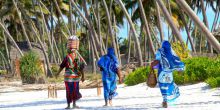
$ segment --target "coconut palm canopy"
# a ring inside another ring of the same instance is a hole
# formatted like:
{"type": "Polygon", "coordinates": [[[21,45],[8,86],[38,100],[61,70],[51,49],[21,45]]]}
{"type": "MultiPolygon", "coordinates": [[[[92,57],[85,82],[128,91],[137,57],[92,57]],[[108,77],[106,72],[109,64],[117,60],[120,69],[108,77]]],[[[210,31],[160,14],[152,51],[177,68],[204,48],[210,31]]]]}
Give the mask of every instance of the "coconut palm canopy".
{"type": "Polygon", "coordinates": [[[5,65],[10,67],[11,63],[8,51],[10,51],[10,45],[13,45],[18,51],[21,56],[24,56],[16,42],[21,42],[26,41],[29,45],[28,49],[32,50],[31,42],[39,43],[43,51],[48,71],[47,70],[48,76],[52,76],[50,63],[60,63],[66,52],[66,44],[68,36],[75,35],[79,37],[81,43],[79,51],[85,57],[86,61],[95,66],[95,59],[98,59],[100,56],[105,54],[108,47],[114,47],[116,55],[119,59],[121,65],[129,63],[131,58],[141,66],[147,61],[154,56],[156,50],[166,36],[168,36],[170,42],[180,42],[180,44],[184,50],[190,49],[194,52],[199,52],[220,53],[220,45],[218,40],[212,34],[219,26],[219,18],[220,0],[159,0],[0,0],[0,41],[2,57],[0,65],[5,65]],[[129,26],[127,37],[122,39],[118,37],[120,32],[125,25],[129,26]],[[214,22],[208,22],[207,18],[210,14],[205,11],[211,8],[215,14],[214,22]],[[183,40],[182,31],[187,31],[187,40],[183,40]],[[204,19],[199,19],[198,15],[202,13],[204,19]],[[164,25],[168,25],[168,29],[163,29],[164,25]],[[169,31],[168,35],[164,35],[164,31],[169,31]],[[126,57],[124,58],[120,58],[123,53],[126,57]],[[185,47],[186,43],[190,47],[185,47]],[[208,26],[212,23],[211,27],[208,26]]]}

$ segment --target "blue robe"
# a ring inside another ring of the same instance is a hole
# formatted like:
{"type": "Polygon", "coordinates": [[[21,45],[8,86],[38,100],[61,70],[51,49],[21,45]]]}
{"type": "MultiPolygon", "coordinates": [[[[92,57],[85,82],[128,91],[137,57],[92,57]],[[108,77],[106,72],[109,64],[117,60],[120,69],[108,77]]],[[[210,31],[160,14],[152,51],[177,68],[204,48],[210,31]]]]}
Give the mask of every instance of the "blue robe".
{"type": "Polygon", "coordinates": [[[170,43],[168,41],[164,41],[162,44],[162,48],[161,48],[156,52],[156,56],[155,60],[157,60],[161,63],[159,63],[158,74],[158,81],[161,93],[163,97],[163,101],[165,102],[169,102],[174,100],[180,96],[179,90],[178,86],[174,83],[173,77],[173,73],[171,73],[175,70],[179,71],[183,71],[185,66],[184,67],[184,63],[180,61],[180,59],[175,53],[172,49],[170,43]]]}
{"type": "Polygon", "coordinates": [[[117,74],[116,76],[117,72],[118,67],[119,69],[119,64],[117,59],[114,53],[114,49],[113,48],[109,48],[108,51],[107,55],[102,56],[98,62],[98,66],[101,68],[102,72],[102,79],[104,91],[104,96],[105,100],[110,100],[115,96],[117,95],[116,91],[117,87],[116,85],[117,81],[117,74]]]}

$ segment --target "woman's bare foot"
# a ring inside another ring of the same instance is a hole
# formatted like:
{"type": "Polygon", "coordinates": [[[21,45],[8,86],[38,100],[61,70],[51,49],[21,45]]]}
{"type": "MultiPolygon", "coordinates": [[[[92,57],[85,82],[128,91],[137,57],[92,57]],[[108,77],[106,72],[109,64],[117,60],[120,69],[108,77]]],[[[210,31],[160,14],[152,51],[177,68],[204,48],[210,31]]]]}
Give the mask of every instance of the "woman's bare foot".
{"type": "Polygon", "coordinates": [[[103,107],[107,107],[108,105],[108,100],[105,100],[105,105],[103,105],[103,107]]]}
{"type": "Polygon", "coordinates": [[[165,109],[166,108],[168,107],[167,102],[163,102],[162,105],[165,109]]]}
{"type": "Polygon", "coordinates": [[[70,107],[68,106],[64,109],[70,109],[70,107]]]}
{"type": "Polygon", "coordinates": [[[76,105],[76,102],[73,102],[73,108],[76,109],[74,108],[78,109],[80,107],[76,105]]]}
{"type": "Polygon", "coordinates": [[[79,109],[80,107],[76,105],[72,107],[74,108],[72,109],[79,109]]]}
{"type": "Polygon", "coordinates": [[[113,106],[112,101],[113,100],[109,100],[109,105],[112,106],[113,106]]]}
{"type": "Polygon", "coordinates": [[[103,104],[103,107],[107,107],[108,105],[109,104],[105,104],[104,106],[103,104]]]}
{"type": "Polygon", "coordinates": [[[68,103],[66,108],[64,109],[70,109],[70,104],[68,103]]]}

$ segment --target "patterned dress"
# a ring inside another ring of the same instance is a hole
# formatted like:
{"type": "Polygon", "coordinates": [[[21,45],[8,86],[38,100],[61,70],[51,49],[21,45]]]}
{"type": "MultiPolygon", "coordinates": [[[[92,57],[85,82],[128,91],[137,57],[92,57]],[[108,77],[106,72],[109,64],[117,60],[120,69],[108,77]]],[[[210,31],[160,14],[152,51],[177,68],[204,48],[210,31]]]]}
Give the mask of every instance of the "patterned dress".
{"type": "Polygon", "coordinates": [[[174,83],[173,74],[172,72],[176,70],[179,71],[183,71],[184,69],[184,63],[180,61],[180,60],[172,49],[169,43],[169,42],[165,41],[167,42],[163,42],[162,47],[156,52],[156,56],[155,60],[158,60],[160,62],[158,66],[159,66],[158,71],[158,81],[161,93],[163,97],[163,101],[165,102],[169,102],[174,100],[180,96],[179,90],[178,86],[174,83]]]}
{"type": "Polygon", "coordinates": [[[66,68],[65,71],[64,79],[66,90],[66,94],[67,102],[70,103],[79,99],[82,97],[81,93],[79,91],[80,72],[81,71],[79,71],[83,64],[81,59],[78,58],[77,54],[73,53],[71,53],[67,55],[62,62],[60,66],[62,68],[66,68]]]}

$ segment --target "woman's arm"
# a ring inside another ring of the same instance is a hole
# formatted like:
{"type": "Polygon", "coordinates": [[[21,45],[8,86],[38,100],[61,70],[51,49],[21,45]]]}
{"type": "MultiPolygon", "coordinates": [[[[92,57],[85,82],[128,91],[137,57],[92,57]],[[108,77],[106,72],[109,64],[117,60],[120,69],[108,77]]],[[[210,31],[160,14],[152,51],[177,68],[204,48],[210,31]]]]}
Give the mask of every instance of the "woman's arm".
{"type": "Polygon", "coordinates": [[[121,74],[121,70],[119,69],[117,69],[117,72],[116,72],[119,78],[119,82],[121,85],[122,81],[121,74]]]}
{"type": "Polygon", "coordinates": [[[81,76],[81,81],[84,82],[85,80],[84,74],[84,70],[81,70],[82,78],[81,76]]]}
{"type": "Polygon", "coordinates": [[[64,68],[60,67],[59,70],[55,75],[56,79],[58,77],[60,73],[63,69],[64,68]]]}
{"type": "Polygon", "coordinates": [[[151,62],[150,66],[150,70],[153,70],[153,67],[157,65],[158,63],[159,65],[159,60],[153,60],[155,61],[151,62]]]}

